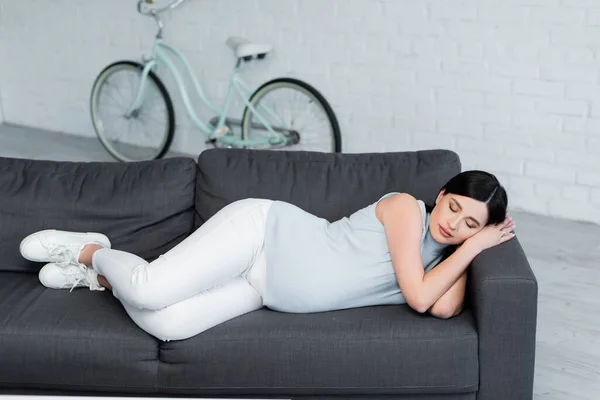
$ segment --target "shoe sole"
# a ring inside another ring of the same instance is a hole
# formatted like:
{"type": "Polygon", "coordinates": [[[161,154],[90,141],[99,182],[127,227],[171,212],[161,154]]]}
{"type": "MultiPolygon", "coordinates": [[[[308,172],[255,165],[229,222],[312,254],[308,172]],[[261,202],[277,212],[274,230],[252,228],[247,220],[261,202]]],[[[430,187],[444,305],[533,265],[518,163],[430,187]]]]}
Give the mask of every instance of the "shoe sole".
{"type": "MultiPolygon", "coordinates": [[[[47,230],[43,230],[29,235],[22,240],[19,247],[20,254],[26,259],[30,261],[39,262],[49,262],[53,260],[40,259],[36,259],[30,258],[24,255],[23,249],[34,240],[36,240],[38,237],[50,233],[57,232],[60,230],[52,229],[47,230]]],[[[111,246],[110,240],[105,235],[98,233],[83,233],[73,232],[70,234],[80,235],[84,235],[88,238],[90,242],[99,242],[107,248],[110,248],[111,246]]]]}

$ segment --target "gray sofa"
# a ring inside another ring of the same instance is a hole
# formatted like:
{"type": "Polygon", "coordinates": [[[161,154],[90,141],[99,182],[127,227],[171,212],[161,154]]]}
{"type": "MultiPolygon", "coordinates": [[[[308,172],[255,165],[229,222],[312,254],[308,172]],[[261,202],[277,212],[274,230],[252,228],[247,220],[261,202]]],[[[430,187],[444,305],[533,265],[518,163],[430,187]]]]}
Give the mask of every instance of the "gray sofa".
{"type": "Polygon", "coordinates": [[[41,265],[21,259],[17,246],[25,235],[44,228],[106,232],[116,248],[133,252],[151,261],[178,243],[226,204],[248,196],[285,200],[332,221],[367,205],[388,191],[405,191],[431,203],[441,185],[462,169],[457,154],[444,150],[397,153],[334,154],[220,149],[203,151],[198,160],[183,158],[134,163],[73,163],[0,158],[0,393],[240,398],[451,400],[515,400],[532,398],[538,285],[517,238],[478,255],[469,270],[466,309],[455,318],[444,320],[416,313],[406,305],[368,307],[313,314],[286,314],[265,308],[236,318],[185,341],[161,342],[141,330],[129,319],[119,302],[107,292],[54,290],[43,288],[36,278],[41,265]]]}

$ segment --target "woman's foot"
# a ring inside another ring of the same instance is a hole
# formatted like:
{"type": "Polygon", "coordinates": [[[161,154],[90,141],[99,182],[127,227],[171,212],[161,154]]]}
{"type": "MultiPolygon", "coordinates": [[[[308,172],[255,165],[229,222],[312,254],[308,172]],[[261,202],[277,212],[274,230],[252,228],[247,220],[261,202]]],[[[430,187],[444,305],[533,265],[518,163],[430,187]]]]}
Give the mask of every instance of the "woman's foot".
{"type": "Polygon", "coordinates": [[[92,265],[92,258],[94,253],[99,250],[105,247],[99,244],[93,243],[89,243],[84,246],[81,251],[78,260],[79,263],[89,267],[93,266],[92,265]]]}
{"type": "Polygon", "coordinates": [[[69,265],[64,267],[54,263],[48,263],[39,272],[38,276],[41,283],[46,287],[54,289],[72,289],[79,287],[88,287],[92,291],[103,291],[106,289],[99,282],[99,275],[91,268],[86,268],[79,265],[69,265]]]}
{"type": "Polygon", "coordinates": [[[44,230],[32,234],[23,239],[20,245],[20,251],[22,256],[30,261],[43,262],[50,262],[62,267],[67,267],[71,265],[79,266],[80,264],[91,265],[91,255],[99,248],[110,248],[111,244],[109,240],[105,235],[98,233],[84,233],[54,230],[44,230]]]}

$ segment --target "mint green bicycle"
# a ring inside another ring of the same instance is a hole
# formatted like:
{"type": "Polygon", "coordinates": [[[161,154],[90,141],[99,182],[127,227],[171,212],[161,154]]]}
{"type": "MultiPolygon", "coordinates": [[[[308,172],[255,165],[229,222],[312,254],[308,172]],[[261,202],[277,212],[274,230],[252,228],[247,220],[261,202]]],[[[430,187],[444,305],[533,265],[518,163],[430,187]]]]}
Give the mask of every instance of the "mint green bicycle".
{"type": "Polygon", "coordinates": [[[330,105],[315,88],[300,80],[289,78],[278,78],[265,83],[252,93],[240,76],[240,67],[243,61],[248,62],[254,59],[264,59],[273,49],[271,45],[257,44],[238,37],[229,37],[227,44],[234,52],[237,59],[229,84],[223,107],[219,109],[207,99],[189,62],[183,54],[162,40],[164,23],[160,16],[162,12],[174,9],[186,0],[175,0],[165,7],[150,9],[155,0],[138,0],[138,13],[154,18],[158,26],[151,57],[142,59],[142,63],[131,61],[120,61],[107,66],[96,79],[91,92],[91,116],[94,128],[101,143],[112,156],[121,161],[135,161],[162,158],[169,149],[175,132],[175,114],[170,95],[158,75],[159,68],[166,67],[172,74],[180,92],[188,115],[195,125],[207,137],[206,144],[215,147],[305,150],[327,152],[341,152],[341,139],[338,121],[330,105]],[[194,110],[182,76],[169,54],[178,58],[185,68],[200,99],[216,115],[207,123],[201,120],[194,110]],[[240,95],[245,104],[242,119],[234,119],[227,116],[234,90],[240,95]],[[234,135],[233,126],[241,127],[241,138],[234,135]]]}

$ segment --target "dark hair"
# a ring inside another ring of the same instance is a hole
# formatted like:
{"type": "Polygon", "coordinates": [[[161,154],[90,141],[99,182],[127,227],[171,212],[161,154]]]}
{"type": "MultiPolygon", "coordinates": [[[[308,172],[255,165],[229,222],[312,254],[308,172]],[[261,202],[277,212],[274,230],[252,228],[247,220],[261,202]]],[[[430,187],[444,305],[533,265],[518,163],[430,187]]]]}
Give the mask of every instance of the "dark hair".
{"type": "MultiPolygon", "coordinates": [[[[444,190],[446,194],[454,194],[462,196],[469,197],[487,204],[489,218],[485,226],[503,222],[506,216],[508,201],[506,192],[495,176],[487,172],[479,170],[470,170],[458,174],[448,181],[440,190],[444,190]]],[[[456,249],[457,245],[450,245],[444,251],[442,261],[449,257],[456,249]]],[[[426,211],[430,214],[435,206],[426,205],[426,211]]]]}
{"type": "MultiPolygon", "coordinates": [[[[484,171],[478,170],[465,171],[455,176],[446,183],[440,190],[444,190],[446,194],[454,194],[471,198],[486,203],[489,217],[486,225],[497,224],[503,222],[506,216],[508,201],[506,191],[494,175],[484,171]]],[[[427,211],[431,212],[435,206],[427,206],[427,211]]]]}

